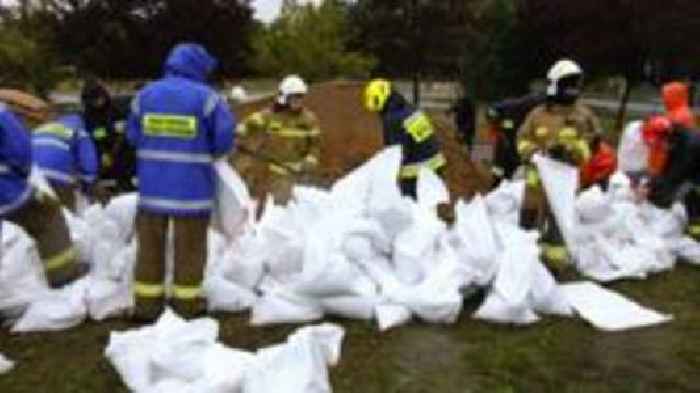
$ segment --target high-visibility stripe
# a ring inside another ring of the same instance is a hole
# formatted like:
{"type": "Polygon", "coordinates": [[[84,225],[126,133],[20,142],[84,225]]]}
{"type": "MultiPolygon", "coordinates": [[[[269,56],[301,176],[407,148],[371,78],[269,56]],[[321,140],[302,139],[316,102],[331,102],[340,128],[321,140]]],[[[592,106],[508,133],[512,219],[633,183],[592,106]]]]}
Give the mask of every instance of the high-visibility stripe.
{"type": "Polygon", "coordinates": [[[518,144],[518,152],[520,155],[524,155],[528,154],[533,151],[536,147],[536,145],[530,141],[524,140],[518,144]]]}
{"type": "Polygon", "coordinates": [[[320,136],[320,130],[316,128],[312,129],[285,128],[284,128],[279,129],[273,129],[268,132],[273,135],[285,138],[296,139],[311,138],[320,136]]]}
{"type": "Polygon", "coordinates": [[[204,297],[204,293],[203,289],[201,285],[186,286],[182,285],[175,285],[173,289],[173,297],[179,300],[183,300],[188,301],[199,299],[204,297]]]}
{"type": "Polygon", "coordinates": [[[696,225],[690,225],[688,228],[688,234],[692,236],[700,236],[700,225],[698,224],[694,224],[696,225]]]}
{"type": "Polygon", "coordinates": [[[80,175],[79,177],[82,182],[85,183],[91,184],[92,183],[96,180],[96,176],[94,175],[80,175]]]}
{"type": "Polygon", "coordinates": [[[75,183],[76,179],[75,176],[62,172],[52,169],[43,167],[39,167],[43,175],[50,180],[55,180],[61,182],[72,184],[75,183]]]}
{"type": "Polygon", "coordinates": [[[220,96],[217,94],[211,94],[207,99],[204,106],[203,112],[206,118],[207,117],[209,116],[213,113],[217,106],[220,101],[220,96]]]}
{"type": "Polygon", "coordinates": [[[140,110],[140,97],[141,96],[137,95],[132,99],[131,104],[131,109],[132,115],[136,115],[139,114],[140,110]]]}
{"type": "Polygon", "coordinates": [[[66,151],[70,151],[70,145],[65,141],[52,138],[51,139],[45,138],[36,138],[32,140],[32,145],[35,146],[51,147],[66,151]]]}
{"type": "Polygon", "coordinates": [[[530,187],[537,187],[540,183],[540,179],[538,171],[535,168],[531,167],[527,167],[526,170],[526,185],[530,187]]]}
{"type": "Polygon", "coordinates": [[[11,171],[9,167],[5,165],[1,164],[0,165],[0,175],[7,174],[11,173],[11,171]]]}
{"type": "Polygon", "coordinates": [[[11,212],[20,207],[31,197],[33,189],[27,185],[25,189],[21,195],[14,201],[4,205],[0,205],[0,216],[3,216],[11,212]]]}
{"type": "Polygon", "coordinates": [[[137,154],[139,159],[149,160],[164,161],[180,163],[190,163],[209,164],[213,162],[213,158],[210,154],[202,153],[194,153],[174,152],[150,150],[139,150],[137,154]]]}
{"type": "Polygon", "coordinates": [[[554,262],[560,263],[566,261],[568,254],[567,250],[565,246],[557,245],[543,245],[544,253],[544,257],[548,260],[554,262]]]}
{"type": "Polygon", "coordinates": [[[77,251],[74,247],[70,247],[57,255],[49,258],[44,261],[44,265],[46,270],[50,272],[68,267],[75,263],[78,255],[77,251]]]}
{"type": "Polygon", "coordinates": [[[71,139],[76,131],[60,123],[49,123],[38,128],[33,132],[36,134],[49,134],[58,136],[64,139],[71,139]]]}
{"type": "Polygon", "coordinates": [[[141,298],[161,298],[165,296],[165,286],[161,283],[155,284],[149,283],[145,283],[136,281],[133,288],[135,296],[141,298]]]}
{"type": "Polygon", "coordinates": [[[406,131],[417,143],[424,142],[434,134],[434,128],[428,117],[422,111],[417,111],[405,120],[403,124],[406,131]]]}
{"type": "Polygon", "coordinates": [[[275,174],[283,176],[285,176],[289,175],[291,171],[289,169],[277,164],[269,164],[269,170],[275,174]]]}
{"type": "Polygon", "coordinates": [[[185,139],[192,139],[197,136],[198,124],[197,118],[193,116],[188,116],[164,114],[147,114],[142,118],[142,123],[144,134],[155,137],[167,137],[185,139]]]}
{"type": "Polygon", "coordinates": [[[421,168],[426,167],[432,170],[436,170],[440,168],[446,164],[446,159],[442,153],[438,153],[430,159],[419,163],[405,165],[401,167],[399,176],[404,179],[417,177],[421,168]]]}
{"type": "Polygon", "coordinates": [[[212,209],[214,205],[212,200],[187,201],[166,199],[162,198],[140,197],[139,204],[140,206],[175,210],[205,210],[212,209]]]}

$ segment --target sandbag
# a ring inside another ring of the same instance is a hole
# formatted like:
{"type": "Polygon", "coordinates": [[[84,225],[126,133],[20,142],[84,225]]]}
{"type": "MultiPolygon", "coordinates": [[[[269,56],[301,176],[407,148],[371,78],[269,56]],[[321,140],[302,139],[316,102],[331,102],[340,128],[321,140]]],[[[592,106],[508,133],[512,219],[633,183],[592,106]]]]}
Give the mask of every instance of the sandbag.
{"type": "Polygon", "coordinates": [[[214,162],[214,169],[217,179],[215,210],[212,216],[212,226],[218,229],[230,239],[234,239],[243,233],[244,227],[255,212],[255,205],[244,182],[238,174],[230,165],[227,158],[223,158],[214,162]]]}
{"type": "Polygon", "coordinates": [[[674,318],[669,315],[665,315],[643,307],[612,291],[590,282],[583,282],[563,285],[563,290],[570,304],[581,317],[585,319],[598,329],[606,331],[619,331],[652,326],[669,322],[674,318]]]}
{"type": "Polygon", "coordinates": [[[0,354],[0,375],[5,374],[9,372],[14,368],[15,364],[15,363],[6,357],[1,353],[0,354]]]}

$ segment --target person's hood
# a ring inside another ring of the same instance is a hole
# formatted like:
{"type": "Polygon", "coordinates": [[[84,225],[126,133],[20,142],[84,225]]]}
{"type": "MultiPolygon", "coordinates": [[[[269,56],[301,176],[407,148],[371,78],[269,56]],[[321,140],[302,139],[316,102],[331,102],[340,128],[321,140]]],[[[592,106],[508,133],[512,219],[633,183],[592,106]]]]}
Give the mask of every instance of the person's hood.
{"type": "Polygon", "coordinates": [[[679,82],[672,82],[663,86],[662,93],[663,101],[667,111],[675,111],[679,109],[686,108],[689,106],[689,90],[686,84],[679,82]]]}
{"type": "Polygon", "coordinates": [[[175,45],[170,53],[165,64],[165,69],[166,75],[172,75],[184,77],[201,82],[205,82],[207,78],[216,67],[217,63],[216,59],[211,56],[204,47],[198,44],[186,43],[175,45]]]}

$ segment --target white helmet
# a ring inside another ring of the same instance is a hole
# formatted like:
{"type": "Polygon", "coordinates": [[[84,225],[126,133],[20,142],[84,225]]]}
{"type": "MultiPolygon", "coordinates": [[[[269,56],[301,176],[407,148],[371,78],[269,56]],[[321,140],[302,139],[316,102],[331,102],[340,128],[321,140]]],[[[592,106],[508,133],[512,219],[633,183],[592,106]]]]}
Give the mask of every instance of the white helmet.
{"type": "Polygon", "coordinates": [[[238,85],[236,85],[231,89],[230,94],[230,99],[236,102],[241,102],[246,100],[247,99],[247,95],[246,91],[242,86],[238,85]]]}
{"type": "Polygon", "coordinates": [[[297,75],[289,75],[280,83],[279,88],[279,92],[277,100],[279,104],[286,105],[288,102],[288,97],[294,95],[306,95],[308,92],[308,87],[302,78],[297,75]]]}
{"type": "Polygon", "coordinates": [[[583,76],[583,69],[574,61],[567,59],[562,59],[555,63],[550,69],[547,75],[547,77],[549,84],[547,90],[547,96],[554,96],[558,94],[558,84],[562,79],[573,76],[583,76]]]}

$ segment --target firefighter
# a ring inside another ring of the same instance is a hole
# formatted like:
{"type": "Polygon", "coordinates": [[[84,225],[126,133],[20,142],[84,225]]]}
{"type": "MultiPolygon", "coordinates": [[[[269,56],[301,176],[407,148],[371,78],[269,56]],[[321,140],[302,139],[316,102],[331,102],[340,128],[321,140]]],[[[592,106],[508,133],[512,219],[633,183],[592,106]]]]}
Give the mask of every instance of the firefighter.
{"type": "Polygon", "coordinates": [[[150,321],[156,318],[164,308],[166,289],[164,285],[167,228],[172,225],[174,252],[174,286],[171,291],[173,308],[184,317],[194,317],[206,311],[206,300],[201,286],[207,257],[207,230],[215,196],[215,177],[213,162],[216,158],[227,155],[233,147],[235,120],[223,98],[205,83],[209,74],[215,69],[216,61],[200,44],[185,43],[174,46],[165,63],[163,78],[147,85],[134,98],[127,126],[127,138],[136,149],[139,185],[139,199],[136,225],[138,244],[134,289],[135,300],[134,319],[141,321],[150,321]]]}
{"type": "Polygon", "coordinates": [[[56,193],[62,205],[75,212],[76,205],[75,192],[80,190],[90,195],[97,176],[98,167],[97,154],[92,140],[85,131],[82,117],[77,114],[69,114],[47,123],[35,129],[32,136],[32,153],[34,164],[38,166],[56,193]]]}
{"type": "Polygon", "coordinates": [[[134,191],[135,187],[134,181],[135,163],[134,151],[127,145],[125,133],[125,122],[129,114],[129,105],[130,97],[112,97],[107,88],[96,79],[88,79],[84,84],[81,94],[82,114],[85,130],[92,140],[96,148],[99,166],[98,180],[94,189],[98,198],[104,203],[112,196],[119,193],[134,191]]]}
{"type": "Polygon", "coordinates": [[[46,191],[34,189],[29,181],[32,164],[32,140],[30,134],[23,121],[23,117],[30,122],[40,122],[45,120],[44,114],[36,116],[39,112],[22,105],[36,100],[25,100],[26,94],[16,92],[9,94],[3,92],[2,96],[6,103],[0,104],[0,220],[8,220],[21,227],[35,240],[39,255],[44,266],[47,280],[51,287],[59,288],[78,278],[82,273],[77,261],[77,255],[70,238],[68,229],[58,201],[46,191]]]}
{"type": "MultiPolygon", "coordinates": [[[[249,115],[238,127],[237,134],[243,139],[238,150],[250,159],[263,163],[266,167],[265,185],[256,184],[272,194],[277,203],[285,203],[290,199],[293,186],[297,183],[310,181],[317,173],[321,152],[321,131],[317,116],[302,103],[308,92],[308,86],[302,78],[296,75],[288,75],[279,85],[278,93],[272,106],[249,115]]],[[[239,168],[243,173],[246,169],[239,168]]]]}
{"type": "Polygon", "coordinates": [[[557,226],[542,191],[538,175],[530,160],[535,152],[580,168],[591,158],[591,142],[602,134],[601,126],[597,117],[588,107],[579,102],[583,84],[583,71],[577,63],[567,59],[563,59],[554,64],[547,74],[548,84],[546,102],[531,111],[518,132],[518,152],[526,167],[527,199],[536,209],[525,210],[523,219],[525,226],[539,225],[543,232],[542,237],[543,258],[555,270],[564,267],[568,260],[568,256],[561,232],[557,226]]]}
{"type": "Polygon", "coordinates": [[[421,167],[427,167],[439,173],[445,168],[446,161],[442,152],[432,123],[426,114],[410,105],[403,96],[394,89],[389,81],[382,79],[375,79],[368,83],[364,91],[363,104],[368,111],[378,113],[383,123],[383,137],[385,146],[400,145],[403,150],[402,164],[399,175],[399,183],[402,194],[415,199],[418,173],[421,167]]]}
{"type": "Polygon", "coordinates": [[[522,97],[504,100],[490,105],[487,110],[487,119],[489,126],[489,135],[494,147],[492,170],[494,181],[493,188],[497,187],[503,179],[511,179],[520,164],[520,159],[517,148],[517,131],[520,127],[531,110],[543,103],[545,99],[544,94],[534,93],[522,97]]]}

